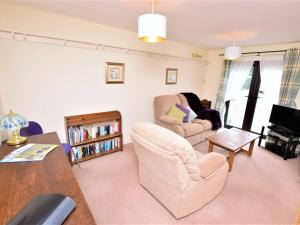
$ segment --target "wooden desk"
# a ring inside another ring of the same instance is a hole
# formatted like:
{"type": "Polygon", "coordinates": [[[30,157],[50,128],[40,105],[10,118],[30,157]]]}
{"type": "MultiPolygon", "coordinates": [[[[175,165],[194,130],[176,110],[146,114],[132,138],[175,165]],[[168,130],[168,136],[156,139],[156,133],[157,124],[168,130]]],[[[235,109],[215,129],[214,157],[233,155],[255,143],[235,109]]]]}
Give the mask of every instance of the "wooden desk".
{"type": "MultiPolygon", "coordinates": [[[[19,212],[27,203],[31,201],[34,196],[44,193],[60,193],[68,196],[75,200],[76,204],[77,204],[75,209],[70,215],[65,222],[65,224],[96,224],[84,198],[74,175],[70,165],[58,138],[56,132],[46,134],[31,136],[25,144],[30,143],[58,144],[60,145],[47,155],[45,159],[41,161],[31,162],[5,163],[0,163],[0,225],[5,224],[19,212]]],[[[0,157],[1,159],[16,148],[9,146],[6,144],[2,144],[0,148],[0,157]]]]}

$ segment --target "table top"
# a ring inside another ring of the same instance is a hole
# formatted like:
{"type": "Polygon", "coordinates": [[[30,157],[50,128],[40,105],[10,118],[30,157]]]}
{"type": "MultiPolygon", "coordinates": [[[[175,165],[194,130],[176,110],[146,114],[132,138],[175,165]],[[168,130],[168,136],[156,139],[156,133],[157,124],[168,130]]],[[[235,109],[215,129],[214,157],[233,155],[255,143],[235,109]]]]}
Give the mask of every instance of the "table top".
{"type": "Polygon", "coordinates": [[[259,135],[255,134],[254,134],[250,132],[235,128],[230,128],[232,129],[227,129],[215,135],[206,138],[208,141],[212,143],[229,151],[236,151],[240,149],[244,146],[248,144],[252,141],[259,137],[259,135]]]}
{"type": "MultiPolygon", "coordinates": [[[[50,133],[28,137],[28,141],[24,145],[30,143],[55,144],[59,145],[41,161],[29,162],[5,163],[0,163],[0,225],[5,224],[21,210],[37,195],[44,193],[59,193],[71,197],[76,203],[76,207],[67,219],[64,224],[95,224],[95,222],[74,175],[69,162],[60,143],[59,139],[55,131],[50,133]]],[[[17,148],[6,144],[2,144],[0,148],[0,159],[12,151],[17,148]]]]}

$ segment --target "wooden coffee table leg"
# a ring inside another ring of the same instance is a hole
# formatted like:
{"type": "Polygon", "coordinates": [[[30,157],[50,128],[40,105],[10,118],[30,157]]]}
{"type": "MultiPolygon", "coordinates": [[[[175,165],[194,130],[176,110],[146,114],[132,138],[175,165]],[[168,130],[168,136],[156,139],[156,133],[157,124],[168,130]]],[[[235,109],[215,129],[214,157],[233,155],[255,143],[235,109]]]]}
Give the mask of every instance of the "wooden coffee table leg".
{"type": "Polygon", "coordinates": [[[234,158],[235,156],[235,152],[231,151],[229,151],[229,155],[228,160],[229,167],[228,171],[231,172],[233,165],[234,158]]]}
{"type": "Polygon", "coordinates": [[[247,154],[250,158],[252,155],[255,142],[255,140],[254,140],[250,142],[249,151],[248,149],[247,154]]]}
{"type": "Polygon", "coordinates": [[[209,142],[208,153],[213,151],[213,143],[211,142],[209,142]]]}

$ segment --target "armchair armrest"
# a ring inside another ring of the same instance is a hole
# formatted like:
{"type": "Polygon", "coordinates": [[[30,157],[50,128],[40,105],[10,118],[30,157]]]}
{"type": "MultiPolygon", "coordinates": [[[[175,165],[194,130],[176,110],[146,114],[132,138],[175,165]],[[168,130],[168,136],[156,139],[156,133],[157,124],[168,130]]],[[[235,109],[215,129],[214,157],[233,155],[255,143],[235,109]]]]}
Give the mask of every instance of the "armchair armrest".
{"type": "Polygon", "coordinates": [[[212,152],[211,152],[198,159],[198,163],[201,177],[206,178],[207,178],[212,175],[213,175],[216,170],[226,163],[226,157],[223,155],[218,153],[212,152]]]}
{"type": "Polygon", "coordinates": [[[165,115],[164,116],[160,116],[159,119],[161,122],[171,125],[178,125],[182,123],[183,122],[181,122],[178,120],[172,117],[165,115]]]}

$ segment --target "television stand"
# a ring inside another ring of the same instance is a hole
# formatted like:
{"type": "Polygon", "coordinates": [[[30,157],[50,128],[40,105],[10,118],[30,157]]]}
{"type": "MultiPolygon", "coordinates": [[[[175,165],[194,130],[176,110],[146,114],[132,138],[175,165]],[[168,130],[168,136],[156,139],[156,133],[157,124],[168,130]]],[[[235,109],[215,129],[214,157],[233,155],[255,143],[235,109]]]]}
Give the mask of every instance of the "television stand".
{"type": "MultiPolygon", "coordinates": [[[[297,157],[295,153],[296,148],[297,146],[300,142],[300,134],[286,128],[282,127],[278,125],[272,125],[266,127],[270,130],[269,131],[266,137],[266,141],[265,148],[271,151],[276,154],[281,156],[286,160],[290,158],[294,158],[297,157]]],[[[261,134],[260,135],[258,145],[260,146],[264,135],[263,134],[266,126],[262,126],[261,134]]]]}

